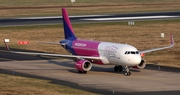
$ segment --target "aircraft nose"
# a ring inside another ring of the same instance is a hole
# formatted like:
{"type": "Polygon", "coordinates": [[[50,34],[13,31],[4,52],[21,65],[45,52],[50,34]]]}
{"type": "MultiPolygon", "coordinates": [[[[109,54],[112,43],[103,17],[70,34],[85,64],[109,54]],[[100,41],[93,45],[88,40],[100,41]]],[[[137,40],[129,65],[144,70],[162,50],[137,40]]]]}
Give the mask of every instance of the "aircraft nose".
{"type": "Polygon", "coordinates": [[[132,65],[136,65],[140,64],[141,60],[141,56],[136,55],[136,56],[131,57],[129,60],[130,61],[132,65]]]}
{"type": "Polygon", "coordinates": [[[140,64],[141,60],[141,56],[137,56],[133,58],[134,64],[138,64],[136,65],[140,64]]]}

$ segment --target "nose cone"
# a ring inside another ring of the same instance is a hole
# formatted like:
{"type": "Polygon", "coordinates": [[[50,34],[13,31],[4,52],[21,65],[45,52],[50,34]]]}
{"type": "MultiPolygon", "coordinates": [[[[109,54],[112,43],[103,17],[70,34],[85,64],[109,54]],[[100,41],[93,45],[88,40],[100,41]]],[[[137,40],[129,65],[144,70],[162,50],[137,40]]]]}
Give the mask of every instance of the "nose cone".
{"type": "Polygon", "coordinates": [[[132,58],[133,64],[137,65],[140,64],[141,60],[141,56],[137,55],[132,58]]]}
{"type": "Polygon", "coordinates": [[[133,55],[135,56],[130,56],[132,57],[128,59],[128,60],[130,64],[128,64],[134,66],[140,64],[141,60],[141,56],[139,55],[133,55]]]}

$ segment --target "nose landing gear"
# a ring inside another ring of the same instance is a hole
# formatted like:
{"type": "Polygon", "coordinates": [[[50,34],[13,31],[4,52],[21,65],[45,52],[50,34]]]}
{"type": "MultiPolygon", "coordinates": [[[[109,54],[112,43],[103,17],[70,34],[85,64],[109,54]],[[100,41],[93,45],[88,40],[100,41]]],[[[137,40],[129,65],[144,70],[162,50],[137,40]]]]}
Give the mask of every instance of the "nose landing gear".
{"type": "Polygon", "coordinates": [[[130,70],[129,70],[128,66],[123,67],[125,68],[126,72],[123,74],[126,76],[130,76],[131,74],[130,70]]]}

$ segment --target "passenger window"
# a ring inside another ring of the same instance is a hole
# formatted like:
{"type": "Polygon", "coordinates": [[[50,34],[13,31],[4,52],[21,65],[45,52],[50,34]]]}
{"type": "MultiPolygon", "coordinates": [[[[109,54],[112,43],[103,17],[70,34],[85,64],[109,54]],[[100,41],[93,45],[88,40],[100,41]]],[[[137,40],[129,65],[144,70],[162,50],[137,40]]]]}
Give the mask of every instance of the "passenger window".
{"type": "Polygon", "coordinates": [[[129,54],[130,54],[129,50],[128,53],[129,54]]]}

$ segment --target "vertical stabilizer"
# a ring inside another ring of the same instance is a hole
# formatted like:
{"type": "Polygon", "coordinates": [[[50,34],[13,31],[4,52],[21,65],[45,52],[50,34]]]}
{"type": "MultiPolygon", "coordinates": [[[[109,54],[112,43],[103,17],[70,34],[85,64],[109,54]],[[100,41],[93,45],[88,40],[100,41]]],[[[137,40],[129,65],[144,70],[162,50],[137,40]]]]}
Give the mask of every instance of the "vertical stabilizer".
{"type": "Polygon", "coordinates": [[[74,31],[73,31],[71,23],[69,19],[68,14],[65,8],[62,8],[62,12],[63,20],[64,31],[65,39],[72,40],[73,40],[77,39],[75,35],[74,36],[74,31]]]}

